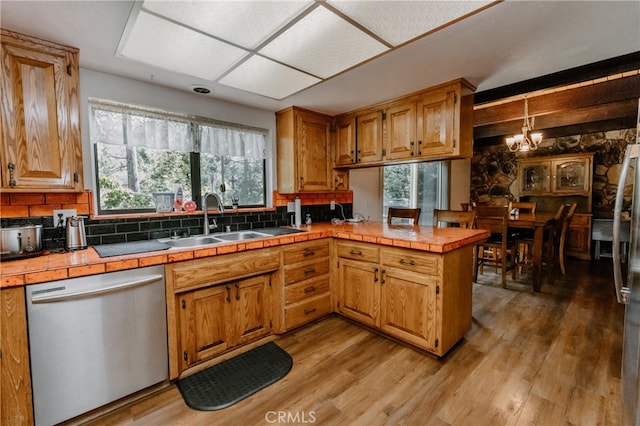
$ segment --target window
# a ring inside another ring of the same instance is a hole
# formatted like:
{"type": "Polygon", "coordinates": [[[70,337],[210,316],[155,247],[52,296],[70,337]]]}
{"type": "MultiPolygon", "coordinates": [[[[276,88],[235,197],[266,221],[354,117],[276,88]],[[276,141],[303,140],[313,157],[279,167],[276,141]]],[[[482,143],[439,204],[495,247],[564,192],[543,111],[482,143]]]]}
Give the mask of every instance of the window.
{"type": "Polygon", "coordinates": [[[99,214],[155,211],[154,193],[174,193],[178,188],[182,188],[184,201],[193,199],[201,209],[202,194],[215,191],[223,200],[225,205],[230,206],[235,199],[241,207],[258,207],[266,205],[266,164],[271,152],[267,143],[266,130],[219,122],[212,120],[98,101],[90,101],[90,136],[94,147],[96,170],[96,189],[99,214]]]}
{"type": "Polygon", "coordinates": [[[388,207],[421,208],[421,213],[419,223],[423,225],[432,225],[433,210],[447,205],[447,184],[448,162],[425,162],[419,163],[383,166],[383,221],[386,222],[388,207]]]}

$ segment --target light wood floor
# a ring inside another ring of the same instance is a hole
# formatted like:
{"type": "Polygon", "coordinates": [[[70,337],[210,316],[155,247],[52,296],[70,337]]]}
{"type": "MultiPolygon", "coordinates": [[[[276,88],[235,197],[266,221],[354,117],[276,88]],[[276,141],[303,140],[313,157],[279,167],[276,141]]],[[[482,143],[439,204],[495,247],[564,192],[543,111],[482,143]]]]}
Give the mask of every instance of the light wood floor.
{"type": "Polygon", "coordinates": [[[113,413],[94,424],[177,425],[275,425],[279,411],[283,413],[280,424],[355,425],[401,424],[416,425],[615,425],[621,424],[619,402],[621,342],[624,309],[614,298],[610,259],[596,262],[572,261],[568,266],[569,279],[556,281],[554,286],[543,285],[541,294],[533,294],[528,285],[510,281],[507,289],[501,289],[497,275],[486,271],[474,288],[473,329],[443,360],[436,360],[373,333],[335,316],[295,331],[278,339],[277,343],[292,355],[295,367],[284,379],[230,408],[215,412],[198,412],[186,407],[175,385],[144,401],[113,413]]]}

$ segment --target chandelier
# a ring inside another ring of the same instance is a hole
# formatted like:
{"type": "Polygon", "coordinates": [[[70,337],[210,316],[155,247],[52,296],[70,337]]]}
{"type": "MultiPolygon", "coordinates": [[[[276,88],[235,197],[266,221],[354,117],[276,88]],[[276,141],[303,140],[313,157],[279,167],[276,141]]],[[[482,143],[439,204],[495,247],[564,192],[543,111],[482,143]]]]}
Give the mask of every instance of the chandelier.
{"type": "Polygon", "coordinates": [[[507,146],[511,152],[520,151],[524,152],[537,149],[542,139],[542,133],[531,133],[533,130],[535,117],[528,118],[528,102],[526,96],[524,99],[524,122],[522,128],[522,133],[506,138],[506,142],[507,146]]]}

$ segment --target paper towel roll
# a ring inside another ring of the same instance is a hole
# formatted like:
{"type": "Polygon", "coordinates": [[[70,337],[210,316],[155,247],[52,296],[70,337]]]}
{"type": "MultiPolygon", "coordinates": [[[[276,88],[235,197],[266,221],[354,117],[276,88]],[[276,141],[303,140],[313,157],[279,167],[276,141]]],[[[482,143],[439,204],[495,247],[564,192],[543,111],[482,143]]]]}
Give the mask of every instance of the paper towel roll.
{"type": "Polygon", "coordinates": [[[300,200],[297,196],[295,199],[295,204],[294,211],[295,221],[294,219],[295,226],[300,226],[302,225],[301,206],[301,202],[300,200]]]}

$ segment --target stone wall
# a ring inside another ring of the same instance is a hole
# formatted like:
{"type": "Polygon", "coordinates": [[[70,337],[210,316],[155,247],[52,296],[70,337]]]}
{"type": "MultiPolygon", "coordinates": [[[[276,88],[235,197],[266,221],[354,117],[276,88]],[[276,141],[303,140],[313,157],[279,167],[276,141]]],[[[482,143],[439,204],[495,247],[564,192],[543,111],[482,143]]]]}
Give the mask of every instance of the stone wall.
{"type": "MultiPolygon", "coordinates": [[[[522,158],[586,152],[594,152],[594,161],[592,193],[592,210],[595,218],[612,217],[618,178],[625,151],[627,145],[636,142],[636,128],[555,138],[544,139],[537,150],[526,153],[519,153],[510,152],[505,144],[475,148],[471,168],[471,200],[480,203],[505,204],[510,200],[517,200],[518,193],[517,184],[518,159],[522,158]]],[[[632,178],[628,178],[625,190],[624,210],[629,210],[631,203],[632,178]]]]}

